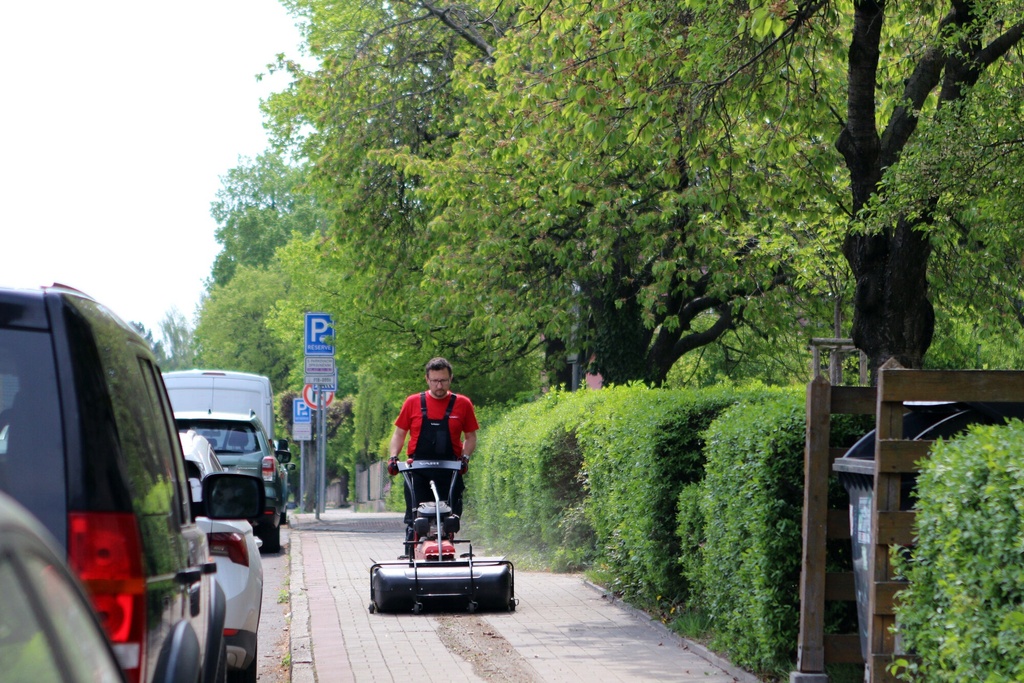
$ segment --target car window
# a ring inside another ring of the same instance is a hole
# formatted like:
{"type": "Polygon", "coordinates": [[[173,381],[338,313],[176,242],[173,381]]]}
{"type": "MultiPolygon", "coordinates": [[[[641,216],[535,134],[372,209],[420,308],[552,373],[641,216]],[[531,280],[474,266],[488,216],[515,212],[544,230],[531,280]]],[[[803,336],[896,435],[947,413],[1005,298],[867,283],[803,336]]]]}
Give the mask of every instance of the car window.
{"type": "Polygon", "coordinates": [[[173,421],[173,414],[165,394],[159,371],[149,359],[139,358],[140,371],[149,396],[149,403],[153,412],[153,424],[161,427],[158,433],[154,433],[154,440],[169,460],[173,471],[172,478],[176,484],[178,505],[179,522],[183,524],[191,523],[190,494],[179,437],[173,421]]]}
{"type": "Polygon", "coordinates": [[[28,577],[16,570],[11,556],[0,556],[0,670],[4,681],[42,683],[59,682],[63,680],[58,665],[58,655],[25,589],[28,577]]]}
{"type": "Polygon", "coordinates": [[[65,506],[62,498],[54,499],[65,489],[64,444],[53,350],[48,332],[0,328],[0,489],[12,494],[59,537],[65,525],[65,506]],[[40,471],[48,472],[46,477],[37,476],[40,471]]]}
{"type": "Polygon", "coordinates": [[[261,443],[256,428],[249,422],[232,422],[221,420],[193,420],[185,421],[179,420],[179,428],[186,428],[191,429],[208,440],[216,454],[235,455],[255,452],[261,450],[261,443]]]}
{"type": "Polygon", "coordinates": [[[48,683],[52,682],[113,683],[123,681],[120,668],[108,646],[101,628],[92,615],[90,605],[72,584],[69,575],[29,549],[19,545],[18,555],[4,554],[0,557],[0,678],[7,683],[48,683]]]}
{"type": "Polygon", "coordinates": [[[87,610],[90,606],[82,601],[68,580],[67,576],[38,556],[30,556],[23,559],[28,575],[39,582],[38,597],[49,620],[55,646],[65,654],[65,663],[73,676],[73,680],[99,683],[121,681],[120,667],[104,643],[105,636],[87,610]]]}

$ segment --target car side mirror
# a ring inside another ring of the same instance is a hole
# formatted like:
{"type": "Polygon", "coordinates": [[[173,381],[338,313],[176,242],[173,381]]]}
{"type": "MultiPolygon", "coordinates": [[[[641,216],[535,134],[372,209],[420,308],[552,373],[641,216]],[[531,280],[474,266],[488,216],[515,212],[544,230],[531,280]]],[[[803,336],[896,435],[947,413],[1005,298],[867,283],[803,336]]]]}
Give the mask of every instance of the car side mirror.
{"type": "Polygon", "coordinates": [[[251,475],[223,472],[208,474],[203,480],[203,500],[206,516],[212,519],[254,519],[260,517],[266,504],[263,479],[251,475]]]}
{"type": "Polygon", "coordinates": [[[275,451],[275,455],[282,464],[286,464],[291,461],[292,455],[290,451],[286,449],[280,449],[275,451]]]}

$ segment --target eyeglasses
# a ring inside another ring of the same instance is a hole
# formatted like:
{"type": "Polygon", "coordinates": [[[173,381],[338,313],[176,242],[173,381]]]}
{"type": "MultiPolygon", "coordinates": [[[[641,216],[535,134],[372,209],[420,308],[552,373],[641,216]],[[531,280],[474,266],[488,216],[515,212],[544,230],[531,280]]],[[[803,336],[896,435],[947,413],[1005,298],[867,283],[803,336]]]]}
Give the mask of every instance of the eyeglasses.
{"type": "Polygon", "coordinates": [[[427,378],[428,384],[441,385],[449,384],[452,380],[448,378],[439,379],[435,379],[427,378]]]}

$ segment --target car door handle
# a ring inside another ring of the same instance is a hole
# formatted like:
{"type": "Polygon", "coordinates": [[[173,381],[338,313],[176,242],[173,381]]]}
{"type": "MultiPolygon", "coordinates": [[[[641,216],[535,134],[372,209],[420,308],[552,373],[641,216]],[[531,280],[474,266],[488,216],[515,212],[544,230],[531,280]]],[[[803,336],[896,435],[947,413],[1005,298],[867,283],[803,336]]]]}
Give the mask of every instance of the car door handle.
{"type": "Polygon", "coordinates": [[[181,584],[188,585],[196,583],[200,581],[204,572],[202,568],[198,567],[190,567],[179,572],[176,576],[177,581],[181,584]]]}

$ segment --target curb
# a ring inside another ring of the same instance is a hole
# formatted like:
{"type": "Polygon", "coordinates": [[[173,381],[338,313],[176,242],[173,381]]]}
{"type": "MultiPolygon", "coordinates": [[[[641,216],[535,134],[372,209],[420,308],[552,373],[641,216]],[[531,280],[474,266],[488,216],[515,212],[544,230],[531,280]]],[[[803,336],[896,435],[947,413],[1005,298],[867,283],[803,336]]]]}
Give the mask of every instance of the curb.
{"type": "Polygon", "coordinates": [[[584,584],[599,593],[611,603],[620,606],[630,613],[637,620],[647,622],[667,638],[675,641],[682,648],[693,652],[709,663],[723,670],[740,683],[763,683],[760,678],[751,673],[739,668],[699,643],[686,638],[673,631],[659,620],[615,596],[603,587],[586,579],[581,579],[584,584]]]}
{"type": "Polygon", "coordinates": [[[301,536],[294,532],[289,538],[290,543],[289,554],[290,569],[289,574],[289,590],[291,597],[291,616],[289,652],[291,656],[291,683],[315,683],[316,679],[310,632],[310,615],[303,568],[301,536]]]}

